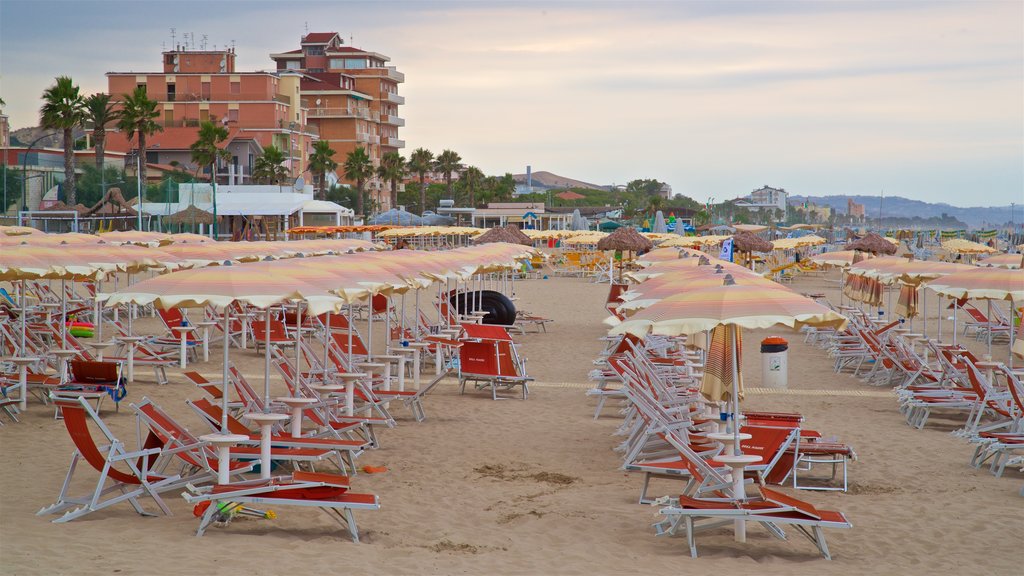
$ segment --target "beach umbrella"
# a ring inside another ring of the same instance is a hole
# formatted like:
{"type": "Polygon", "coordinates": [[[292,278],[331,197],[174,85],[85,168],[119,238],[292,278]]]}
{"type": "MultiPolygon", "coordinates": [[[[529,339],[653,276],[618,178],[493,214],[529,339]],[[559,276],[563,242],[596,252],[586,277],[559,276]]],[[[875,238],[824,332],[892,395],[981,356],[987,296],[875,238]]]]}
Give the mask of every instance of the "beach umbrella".
{"type": "MultiPolygon", "coordinates": [[[[614,250],[632,253],[633,252],[641,252],[649,250],[653,247],[653,242],[639,233],[635,228],[624,226],[617,229],[605,237],[601,238],[597,243],[597,250],[614,250]]],[[[621,259],[619,265],[619,280],[621,283],[623,262],[621,259]]]]}
{"type": "Polygon", "coordinates": [[[882,237],[872,232],[867,234],[862,238],[846,245],[845,249],[871,253],[876,255],[881,254],[891,255],[896,253],[897,249],[896,245],[882,237]]]}
{"type": "Polygon", "coordinates": [[[522,244],[528,246],[532,246],[533,240],[514,225],[511,224],[503,227],[496,227],[473,239],[472,244],[478,244],[495,243],[497,242],[515,244],[522,244]]]}
{"type": "MultiPolygon", "coordinates": [[[[859,261],[857,258],[865,256],[865,253],[852,250],[826,252],[809,257],[809,260],[823,266],[831,266],[835,267],[846,268],[859,261]]],[[[867,254],[866,257],[871,258],[872,254],[867,254]]]]}
{"type": "MultiPolygon", "coordinates": [[[[988,301],[988,316],[990,323],[992,318],[991,300],[1010,300],[1010,345],[1012,350],[1014,335],[1013,325],[1014,309],[1014,302],[1024,302],[1024,269],[988,268],[974,268],[974,269],[945,276],[933,282],[928,286],[939,294],[959,300],[968,299],[983,299],[988,301]]],[[[992,331],[988,330],[988,349],[991,354],[992,331]]],[[[957,329],[954,324],[954,336],[957,329]]]]}
{"type": "MultiPolygon", "coordinates": [[[[722,326],[732,327],[732,341],[736,341],[738,328],[766,328],[780,324],[795,328],[806,326],[842,328],[846,322],[846,318],[813,300],[780,286],[740,285],[730,278],[716,286],[669,296],[613,327],[610,331],[611,335],[628,334],[643,337],[650,333],[664,335],[694,334],[722,326]]],[[[735,453],[739,453],[737,437],[735,453]]],[[[734,412],[739,412],[737,403],[734,412]]]]}
{"type": "Polygon", "coordinates": [[[947,251],[958,254],[993,254],[999,252],[994,247],[960,238],[945,241],[941,244],[942,248],[947,251]]]}
{"type": "Polygon", "coordinates": [[[657,210],[655,215],[654,222],[651,229],[651,232],[656,233],[667,233],[668,231],[666,221],[663,213],[661,210],[657,210]]]}
{"type": "Polygon", "coordinates": [[[978,266],[1009,268],[1024,268],[1024,254],[1002,254],[989,257],[977,262],[978,266]]]}

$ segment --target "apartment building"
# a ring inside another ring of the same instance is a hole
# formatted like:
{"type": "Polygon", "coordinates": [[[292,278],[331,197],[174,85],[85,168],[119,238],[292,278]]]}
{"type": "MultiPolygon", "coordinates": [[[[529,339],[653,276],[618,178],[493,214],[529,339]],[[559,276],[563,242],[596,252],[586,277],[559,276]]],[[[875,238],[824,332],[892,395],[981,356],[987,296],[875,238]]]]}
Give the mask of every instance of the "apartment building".
{"type": "MultiPolygon", "coordinates": [[[[307,108],[309,121],[318,128],[321,139],[327,140],[337,153],[335,157],[342,164],[347,154],[359,147],[365,148],[375,166],[379,165],[381,157],[388,152],[403,150],[405,143],[399,137],[399,130],[406,122],[399,116],[399,107],[406,101],[398,93],[398,85],[404,82],[404,75],[393,66],[387,66],[390,58],[382,54],[348,46],[337,32],[313,32],[303,36],[298,49],[269,55],[275,62],[278,73],[298,72],[304,74],[300,87],[303,106],[307,108]]],[[[387,208],[386,185],[375,178],[367,185],[382,208],[387,208]]]]}
{"type": "MultiPolygon", "coordinates": [[[[162,72],[107,72],[108,92],[118,99],[144,85],[150,99],[158,100],[164,130],[147,137],[147,163],[163,165],[178,165],[187,170],[196,170],[191,161],[189,147],[197,138],[200,122],[216,121],[229,130],[226,146],[232,158],[218,167],[218,180],[227,183],[250,183],[254,160],[271,144],[283,151],[286,158],[285,165],[292,180],[302,176],[309,180],[307,162],[314,141],[319,137],[316,127],[308,123],[300,92],[303,75],[290,72],[236,72],[234,50],[194,50],[182,47],[162,53],[162,72]]],[[[138,144],[118,131],[108,135],[107,146],[111,151],[132,152],[138,144]]]]}

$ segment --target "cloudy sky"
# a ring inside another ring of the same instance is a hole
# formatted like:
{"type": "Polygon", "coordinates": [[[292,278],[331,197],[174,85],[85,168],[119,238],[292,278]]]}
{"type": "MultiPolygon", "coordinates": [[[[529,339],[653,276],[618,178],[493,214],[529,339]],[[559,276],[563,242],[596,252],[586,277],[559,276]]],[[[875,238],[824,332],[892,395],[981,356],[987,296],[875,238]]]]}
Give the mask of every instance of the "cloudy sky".
{"type": "Polygon", "coordinates": [[[523,172],[527,166],[604,185],[647,176],[669,182],[675,190],[699,199],[736,197],[764,184],[784,187],[794,194],[887,194],[967,206],[1024,202],[1024,2],[613,2],[390,2],[170,1],[0,0],[0,92],[14,128],[35,124],[40,94],[57,75],[69,74],[88,92],[105,90],[104,71],[158,71],[161,49],[171,44],[171,27],[220,47],[235,42],[240,70],[272,68],[268,53],[296,48],[304,31],[336,31],[359,47],[387,54],[407,78],[400,90],[408,99],[400,114],[408,120],[400,135],[409,148],[453,149],[488,173],[523,172]]]}

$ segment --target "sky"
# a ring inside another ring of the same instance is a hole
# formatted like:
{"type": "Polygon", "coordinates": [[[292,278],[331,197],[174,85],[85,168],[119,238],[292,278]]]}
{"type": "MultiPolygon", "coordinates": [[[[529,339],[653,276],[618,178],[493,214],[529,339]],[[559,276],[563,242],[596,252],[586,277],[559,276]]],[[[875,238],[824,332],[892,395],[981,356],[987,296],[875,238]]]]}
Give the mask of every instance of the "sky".
{"type": "Polygon", "coordinates": [[[452,149],[488,174],[545,170],[597,184],[623,183],[636,178],[655,178],[700,201],[738,197],[766,184],[804,195],[879,194],[966,206],[1024,203],[1024,1],[744,2],[446,2],[188,1],[0,0],[0,93],[13,128],[36,125],[41,92],[59,75],[70,75],[88,93],[106,90],[105,71],[159,71],[161,51],[188,32],[218,48],[235,43],[238,70],[273,69],[268,54],[297,48],[305,31],[335,31],[357,47],[385,54],[407,76],[399,91],[408,101],[398,112],[408,123],[399,131],[408,148],[452,149]]]}

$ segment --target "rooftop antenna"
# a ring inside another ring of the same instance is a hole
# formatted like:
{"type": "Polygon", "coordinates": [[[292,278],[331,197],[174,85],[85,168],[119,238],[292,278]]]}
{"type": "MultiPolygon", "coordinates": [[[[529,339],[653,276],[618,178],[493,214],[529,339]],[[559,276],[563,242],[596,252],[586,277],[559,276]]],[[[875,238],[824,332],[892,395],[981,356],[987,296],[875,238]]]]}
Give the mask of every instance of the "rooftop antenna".
{"type": "Polygon", "coordinates": [[[309,32],[308,20],[304,22],[305,33],[308,34],[309,32]]]}
{"type": "Polygon", "coordinates": [[[231,52],[234,53],[235,49],[235,41],[233,38],[231,41],[231,52]]]}
{"type": "Polygon", "coordinates": [[[170,30],[172,41],[172,47],[176,47],[176,28],[172,27],[170,30]]]}
{"type": "Polygon", "coordinates": [[[201,49],[205,51],[207,47],[207,44],[208,38],[207,34],[202,34],[201,37],[201,49]]]}

